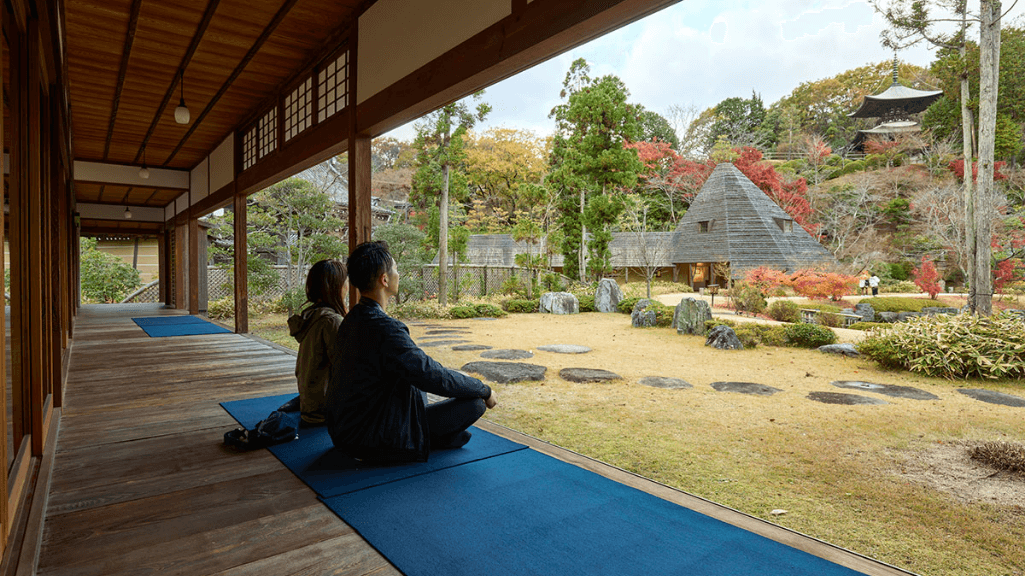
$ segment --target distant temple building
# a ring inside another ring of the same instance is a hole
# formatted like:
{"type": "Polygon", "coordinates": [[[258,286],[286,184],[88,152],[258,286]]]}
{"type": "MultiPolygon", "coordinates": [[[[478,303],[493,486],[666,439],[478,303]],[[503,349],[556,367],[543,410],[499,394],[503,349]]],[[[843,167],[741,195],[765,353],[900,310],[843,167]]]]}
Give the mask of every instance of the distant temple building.
{"type": "Polygon", "coordinates": [[[893,81],[890,87],[880,94],[872,96],[866,96],[860,108],[848,116],[854,118],[878,118],[879,120],[875,127],[865,130],[860,130],[850,145],[849,150],[863,152],[865,140],[873,136],[885,139],[895,139],[901,135],[921,131],[921,125],[916,115],[926,110],[932,103],[943,95],[942,91],[924,91],[902,86],[898,81],[898,62],[895,56],[893,70],[893,81]]]}

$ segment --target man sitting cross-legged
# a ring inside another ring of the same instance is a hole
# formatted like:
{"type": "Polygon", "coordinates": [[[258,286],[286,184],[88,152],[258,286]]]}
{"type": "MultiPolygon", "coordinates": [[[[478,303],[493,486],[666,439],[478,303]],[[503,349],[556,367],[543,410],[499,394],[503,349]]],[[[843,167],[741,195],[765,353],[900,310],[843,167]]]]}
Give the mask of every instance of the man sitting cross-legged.
{"type": "Polygon", "coordinates": [[[384,242],[370,242],[359,245],[352,253],[347,263],[350,283],[360,291],[361,299],[349,312],[339,327],[327,396],[328,430],[335,446],[345,454],[368,462],[391,463],[427,460],[430,449],[462,447],[470,438],[468,428],[497,403],[493,391],[479,380],[442,366],[423,352],[410,338],[408,328],[385,313],[389,298],[398,293],[399,278],[396,264],[384,242]],[[449,399],[426,406],[426,391],[449,399]]]}

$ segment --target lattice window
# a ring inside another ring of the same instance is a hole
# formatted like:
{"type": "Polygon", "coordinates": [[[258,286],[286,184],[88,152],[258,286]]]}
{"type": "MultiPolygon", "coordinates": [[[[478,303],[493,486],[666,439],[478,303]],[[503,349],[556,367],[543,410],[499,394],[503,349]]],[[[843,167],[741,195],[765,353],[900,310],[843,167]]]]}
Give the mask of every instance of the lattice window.
{"type": "Polygon", "coordinates": [[[311,126],[312,122],[312,76],[293,90],[284,100],[284,117],[285,141],[289,140],[311,126]]]}
{"type": "Polygon", "coordinates": [[[242,144],[242,169],[245,170],[251,167],[256,163],[257,157],[257,127],[255,126],[243,135],[242,144]]]}
{"type": "Polygon", "coordinates": [[[277,123],[278,119],[277,114],[277,106],[269,110],[259,121],[259,158],[263,158],[277,149],[277,123]]]}
{"type": "Polygon", "coordinates": [[[318,121],[322,121],[345,108],[348,103],[347,83],[348,77],[348,52],[344,51],[338,58],[322,67],[318,75],[318,121]]]}

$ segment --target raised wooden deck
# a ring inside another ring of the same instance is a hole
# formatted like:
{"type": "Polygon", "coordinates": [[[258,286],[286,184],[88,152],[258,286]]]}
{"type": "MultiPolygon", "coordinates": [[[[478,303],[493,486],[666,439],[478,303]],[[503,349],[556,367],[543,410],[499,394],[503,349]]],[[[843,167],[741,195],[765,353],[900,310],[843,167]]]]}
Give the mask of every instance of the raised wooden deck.
{"type": "MultiPolygon", "coordinates": [[[[311,574],[382,575],[399,573],[364,540],[316,499],[316,495],[265,450],[241,454],[222,447],[222,435],[236,424],[218,405],[220,401],[295,391],[293,354],[235,334],[162,338],[150,338],[129,319],[133,316],[182,313],[138,305],[119,307],[83,307],[78,318],[39,552],[38,573],[46,575],[218,575],[311,574]]],[[[874,576],[906,573],[497,426],[482,422],[484,428],[603,475],[874,576]]]]}

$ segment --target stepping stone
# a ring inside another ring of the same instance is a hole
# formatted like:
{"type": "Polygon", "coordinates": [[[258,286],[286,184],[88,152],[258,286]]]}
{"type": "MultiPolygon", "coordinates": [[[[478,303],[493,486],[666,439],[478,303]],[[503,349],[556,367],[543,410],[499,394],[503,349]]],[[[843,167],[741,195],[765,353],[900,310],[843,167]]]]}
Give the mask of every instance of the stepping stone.
{"type": "Polygon", "coordinates": [[[649,377],[645,377],[639,380],[639,383],[646,386],[669,389],[685,389],[692,388],[692,385],[684,380],[676,378],[653,376],[649,377]]]}
{"type": "Polygon", "coordinates": [[[456,344],[463,344],[469,342],[465,340],[436,340],[438,341],[433,341],[418,343],[421,348],[429,347],[433,347],[446,346],[456,344]]]}
{"type": "Polygon", "coordinates": [[[534,356],[532,352],[514,349],[499,349],[495,350],[490,350],[480,353],[481,358],[511,360],[516,360],[532,358],[534,356]]]}
{"type": "Polygon", "coordinates": [[[860,354],[854,345],[849,343],[841,343],[839,344],[822,345],[817,349],[821,352],[841,355],[851,357],[859,357],[860,354]]]}
{"type": "Polygon", "coordinates": [[[468,363],[462,366],[461,370],[479,375],[487,380],[499,383],[513,383],[523,381],[539,381],[544,380],[547,367],[527,363],[505,362],[493,362],[477,361],[468,363]]]}
{"type": "Polygon", "coordinates": [[[481,321],[493,321],[498,320],[498,318],[492,317],[475,317],[470,320],[481,321]]]}
{"type": "Polygon", "coordinates": [[[434,335],[453,334],[458,335],[470,333],[468,329],[464,329],[441,329],[429,330],[424,334],[429,335],[434,335]]]}
{"type": "Polygon", "coordinates": [[[841,388],[856,389],[878,393],[894,397],[900,398],[920,400],[939,400],[939,397],[931,393],[916,388],[904,386],[881,384],[859,381],[833,381],[831,385],[841,388]]]}
{"type": "Polygon", "coordinates": [[[993,404],[1014,407],[1025,407],[1025,399],[1014,395],[982,389],[958,389],[957,391],[974,399],[993,404]]]}
{"type": "Polygon", "coordinates": [[[755,383],[741,382],[715,382],[710,385],[714,389],[721,392],[733,392],[756,395],[769,396],[783,390],[768,386],[755,383]]]}
{"type": "Polygon", "coordinates": [[[807,398],[821,403],[843,405],[878,405],[889,404],[886,401],[876,398],[844,393],[832,392],[812,392],[808,394],[807,398]]]}
{"type": "Polygon", "coordinates": [[[612,372],[600,369],[580,368],[565,368],[559,371],[560,377],[568,381],[581,383],[592,382],[599,382],[622,379],[622,377],[612,372]]]}
{"type": "Polygon", "coordinates": [[[567,354],[583,354],[591,351],[590,347],[579,345],[557,344],[553,345],[543,345],[538,347],[539,350],[556,353],[567,354]]]}
{"type": "Polygon", "coordinates": [[[452,351],[474,351],[489,350],[493,347],[484,345],[468,344],[470,345],[462,345],[452,346],[452,351]]]}

